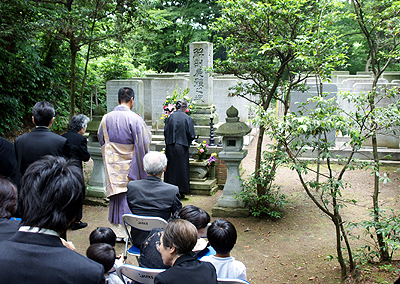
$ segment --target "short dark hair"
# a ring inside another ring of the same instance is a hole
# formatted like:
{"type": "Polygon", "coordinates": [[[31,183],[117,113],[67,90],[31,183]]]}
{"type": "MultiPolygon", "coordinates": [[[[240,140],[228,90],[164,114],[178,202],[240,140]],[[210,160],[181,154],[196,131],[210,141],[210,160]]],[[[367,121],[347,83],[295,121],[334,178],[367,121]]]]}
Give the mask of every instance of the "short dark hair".
{"type": "Polygon", "coordinates": [[[55,115],[55,111],[53,105],[50,103],[46,101],[40,101],[35,104],[32,110],[32,115],[34,119],[34,122],[36,126],[47,126],[50,124],[51,120],[55,115]]]}
{"type": "Polygon", "coordinates": [[[87,116],[83,114],[78,114],[80,115],[73,116],[70,121],[69,126],[70,129],[74,129],[79,132],[82,128],[85,128],[90,120],[87,116]]]}
{"type": "Polygon", "coordinates": [[[210,226],[207,230],[207,237],[210,244],[215,250],[217,253],[224,254],[228,254],[233,248],[236,242],[237,238],[237,233],[235,228],[233,224],[226,220],[216,219],[210,226]]]}
{"type": "Polygon", "coordinates": [[[0,177],[0,218],[5,218],[9,219],[15,212],[17,208],[17,189],[15,185],[5,177],[0,177]]]}
{"type": "Polygon", "coordinates": [[[118,92],[118,101],[120,104],[123,103],[128,103],[131,99],[132,97],[134,100],[134,96],[135,97],[133,89],[129,87],[122,87],[124,88],[120,88],[118,92]]]}
{"type": "Polygon", "coordinates": [[[196,229],[199,229],[206,228],[208,224],[210,221],[210,215],[202,209],[196,206],[192,205],[186,205],[180,210],[178,214],[180,219],[183,219],[188,221],[195,225],[196,229]]]}
{"type": "Polygon", "coordinates": [[[89,240],[91,245],[97,243],[106,243],[114,247],[116,243],[116,235],[114,231],[111,228],[107,227],[99,227],[94,230],[90,233],[89,240]]]}
{"type": "Polygon", "coordinates": [[[165,248],[171,247],[175,247],[175,251],[177,255],[190,254],[195,246],[197,242],[198,235],[197,230],[193,224],[188,221],[180,219],[176,219],[169,222],[163,232],[163,236],[162,241],[165,248]]]}
{"type": "Polygon", "coordinates": [[[103,265],[104,269],[104,272],[107,273],[113,266],[116,258],[116,254],[114,248],[110,245],[106,243],[97,243],[90,245],[86,252],[86,256],[90,259],[91,259],[103,265]]]}
{"type": "Polygon", "coordinates": [[[21,180],[21,185],[18,200],[18,204],[22,220],[21,225],[34,226],[41,228],[51,229],[61,233],[65,232],[69,225],[78,214],[83,202],[83,194],[85,187],[82,170],[71,160],[67,160],[63,157],[47,155],[31,164],[27,169],[21,180]]]}
{"type": "Polygon", "coordinates": [[[186,100],[182,99],[179,99],[176,103],[176,109],[180,109],[184,110],[187,109],[187,104],[186,100]]]}

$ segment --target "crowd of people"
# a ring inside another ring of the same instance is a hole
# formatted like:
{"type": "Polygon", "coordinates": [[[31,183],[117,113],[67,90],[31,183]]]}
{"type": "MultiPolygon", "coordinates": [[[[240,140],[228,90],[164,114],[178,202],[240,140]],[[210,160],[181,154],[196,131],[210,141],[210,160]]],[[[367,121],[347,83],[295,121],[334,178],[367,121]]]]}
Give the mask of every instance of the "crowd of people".
{"type": "Polygon", "coordinates": [[[234,259],[230,254],[236,242],[237,234],[234,225],[226,220],[217,219],[210,224],[210,215],[202,209],[193,205],[182,206],[181,199],[190,192],[189,175],[189,147],[195,136],[193,121],[185,112],[187,104],[183,99],[177,102],[176,111],[167,118],[165,128],[166,153],[150,151],[151,133],[141,116],[133,112],[134,91],[130,88],[121,88],[118,93],[118,106],[103,117],[98,130],[98,137],[102,150],[105,172],[107,196],[110,200],[109,217],[110,227],[99,227],[90,233],[89,242],[85,257],[74,251],[73,243],[67,241],[67,228],[75,230],[85,228],[88,224],[82,221],[82,207],[85,196],[85,187],[82,163],[91,159],[87,147],[87,140],[84,136],[89,118],[82,114],[72,117],[69,131],[61,136],[49,131],[55,116],[54,106],[47,102],[37,102],[32,111],[32,120],[36,127],[31,131],[15,139],[14,145],[3,138],[0,139],[0,240],[0,269],[4,283],[123,283],[115,272],[123,263],[123,258],[116,255],[115,244],[127,237],[122,219],[123,214],[130,213],[139,215],[160,217],[169,222],[164,229],[154,228],[150,233],[131,228],[131,242],[140,249],[139,267],[167,269],[155,277],[155,283],[217,283],[217,277],[246,279],[246,269],[243,263],[234,259]],[[215,254],[203,256],[205,247],[197,248],[206,237],[215,254]]]}

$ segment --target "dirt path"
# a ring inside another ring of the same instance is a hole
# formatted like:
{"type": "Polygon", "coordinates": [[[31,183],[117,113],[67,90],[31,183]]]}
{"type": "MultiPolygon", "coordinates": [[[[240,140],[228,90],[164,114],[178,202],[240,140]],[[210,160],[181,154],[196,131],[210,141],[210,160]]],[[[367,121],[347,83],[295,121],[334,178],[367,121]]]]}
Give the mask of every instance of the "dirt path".
{"type": "MultiPolygon", "coordinates": [[[[320,212],[303,191],[295,173],[286,168],[279,168],[276,183],[282,186],[282,191],[286,194],[288,202],[284,211],[284,215],[280,220],[273,222],[269,220],[251,217],[247,218],[228,218],[236,226],[238,233],[238,240],[232,255],[243,262],[247,268],[248,281],[253,284],[272,283],[340,283],[340,270],[338,262],[334,259],[329,261],[328,255],[336,256],[335,239],[332,222],[320,212]]],[[[368,209],[371,205],[371,194],[373,179],[366,171],[352,171],[345,174],[345,179],[351,183],[352,187],[344,190],[344,197],[359,200],[357,205],[349,205],[343,209],[345,221],[357,221],[368,218],[368,209]]],[[[99,226],[108,226],[108,208],[101,207],[85,206],[83,216],[84,221],[88,222],[89,226],[81,231],[68,231],[68,238],[74,242],[78,252],[84,254],[89,244],[88,237],[91,231],[99,226]]],[[[398,198],[400,194],[400,189],[396,178],[400,174],[391,174],[393,182],[381,187],[381,207],[389,207],[399,210],[398,198]]],[[[211,209],[223,191],[219,191],[213,196],[189,196],[189,199],[184,201],[184,205],[193,204],[203,208],[211,214],[211,209]]],[[[249,152],[242,165],[246,175],[254,171],[255,147],[256,143],[254,139],[252,144],[248,148],[249,152]]],[[[117,253],[123,253],[123,244],[117,244],[117,253]]],[[[352,241],[353,247],[364,243],[352,241]]],[[[136,263],[135,258],[129,257],[129,262],[136,263]]],[[[394,279],[384,279],[388,283],[392,283],[394,279]]]]}

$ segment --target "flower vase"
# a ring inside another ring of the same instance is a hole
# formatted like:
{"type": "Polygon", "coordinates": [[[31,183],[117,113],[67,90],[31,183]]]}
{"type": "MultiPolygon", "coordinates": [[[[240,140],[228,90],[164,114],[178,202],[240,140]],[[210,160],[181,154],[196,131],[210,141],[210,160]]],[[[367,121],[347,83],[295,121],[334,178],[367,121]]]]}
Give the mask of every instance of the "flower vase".
{"type": "Polygon", "coordinates": [[[215,179],[215,163],[212,163],[210,166],[210,179],[215,179]]]}
{"type": "Polygon", "coordinates": [[[206,159],[206,154],[204,153],[200,153],[202,154],[198,154],[198,160],[196,161],[202,161],[206,159]]]}

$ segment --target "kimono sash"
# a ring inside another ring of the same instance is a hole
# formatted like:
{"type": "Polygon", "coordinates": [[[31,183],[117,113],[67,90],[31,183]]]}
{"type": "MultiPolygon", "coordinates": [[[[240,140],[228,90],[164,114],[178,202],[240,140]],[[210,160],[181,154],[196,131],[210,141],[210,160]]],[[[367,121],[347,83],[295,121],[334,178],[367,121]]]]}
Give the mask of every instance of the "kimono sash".
{"type": "Polygon", "coordinates": [[[123,193],[127,191],[127,185],[130,179],[128,177],[130,166],[132,160],[134,148],[134,144],[122,144],[109,141],[109,137],[108,134],[105,119],[102,123],[102,127],[104,135],[104,143],[101,147],[104,163],[107,197],[118,194],[123,193]]]}

